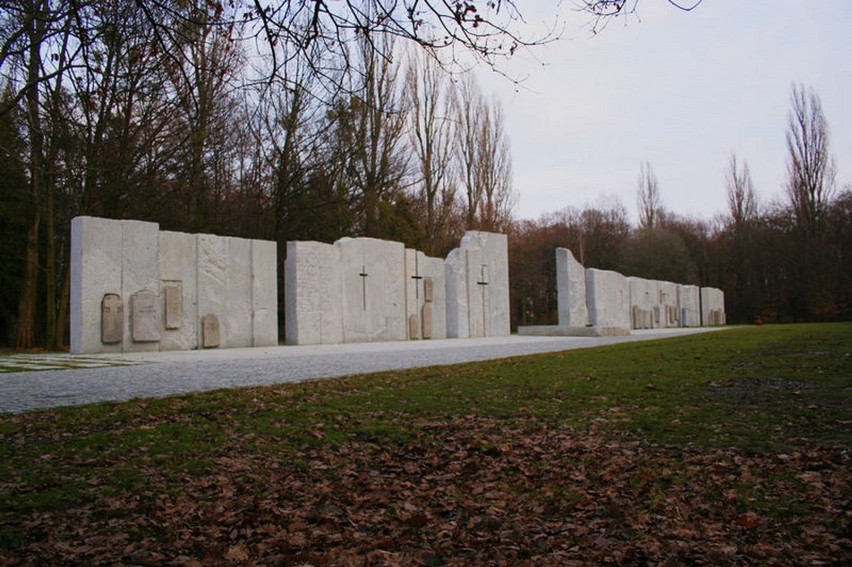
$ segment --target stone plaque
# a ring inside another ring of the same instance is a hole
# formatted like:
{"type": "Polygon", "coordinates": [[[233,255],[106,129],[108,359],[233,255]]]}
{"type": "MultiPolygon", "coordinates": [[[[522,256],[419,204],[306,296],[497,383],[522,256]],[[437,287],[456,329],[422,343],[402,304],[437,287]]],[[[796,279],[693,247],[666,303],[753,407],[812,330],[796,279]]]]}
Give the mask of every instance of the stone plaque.
{"type": "Polygon", "coordinates": [[[215,348],[220,346],[220,326],[218,317],[213,314],[208,314],[202,318],[202,348],[215,348]]]}
{"type": "Polygon", "coordinates": [[[412,341],[420,338],[419,333],[419,324],[418,317],[413,314],[409,316],[409,337],[412,341]]]}
{"type": "Polygon", "coordinates": [[[158,299],[157,294],[149,290],[141,290],[131,296],[131,337],[134,342],[156,342],[160,340],[160,321],[158,299]]]}
{"type": "Polygon", "coordinates": [[[168,282],[164,282],[163,292],[164,296],[164,306],[165,328],[169,330],[178,329],[181,327],[182,317],[182,283],[179,281],[172,281],[168,282]]]}
{"type": "Polygon", "coordinates": [[[432,278],[427,277],[423,279],[424,291],[424,302],[433,302],[433,291],[434,283],[432,278]]]}
{"type": "Polygon", "coordinates": [[[123,340],[124,317],[124,308],[122,299],[118,294],[108,293],[103,296],[101,304],[101,341],[105,344],[114,344],[119,343],[123,340]]]}
{"type": "Polygon", "coordinates": [[[423,339],[431,339],[433,335],[433,327],[432,308],[431,304],[427,303],[422,306],[421,315],[422,313],[422,335],[423,339]]]}

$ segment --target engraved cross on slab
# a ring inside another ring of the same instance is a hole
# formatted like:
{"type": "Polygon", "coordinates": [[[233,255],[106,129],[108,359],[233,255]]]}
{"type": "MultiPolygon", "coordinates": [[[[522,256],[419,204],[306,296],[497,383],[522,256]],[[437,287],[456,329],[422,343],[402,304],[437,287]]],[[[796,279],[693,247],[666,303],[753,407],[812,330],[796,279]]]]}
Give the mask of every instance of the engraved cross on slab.
{"type": "Polygon", "coordinates": [[[415,274],[409,277],[415,281],[415,296],[419,301],[419,280],[423,280],[423,276],[419,275],[419,264],[418,259],[415,253],[415,274]]]}
{"type": "Polygon", "coordinates": [[[489,285],[488,276],[488,265],[480,265],[480,276],[476,284],[481,287],[482,314],[483,324],[483,336],[487,336],[488,320],[486,291],[486,287],[489,285]]]}
{"type": "Polygon", "coordinates": [[[362,265],[362,271],[358,274],[362,279],[362,309],[366,312],[366,278],[370,275],[366,271],[365,265],[362,265]]]}

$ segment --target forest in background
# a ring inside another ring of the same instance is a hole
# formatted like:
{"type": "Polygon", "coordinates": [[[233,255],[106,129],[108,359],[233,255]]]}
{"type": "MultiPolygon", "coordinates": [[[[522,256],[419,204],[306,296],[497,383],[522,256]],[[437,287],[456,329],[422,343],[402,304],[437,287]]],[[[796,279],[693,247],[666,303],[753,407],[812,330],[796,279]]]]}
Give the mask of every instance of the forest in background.
{"type": "Polygon", "coordinates": [[[632,227],[623,203],[566,209],[533,221],[514,218],[511,153],[499,101],[481,92],[471,74],[450,71],[432,56],[434,49],[459,45],[482,57],[514,50],[520,43],[504,24],[483,18],[473,2],[453,3],[448,12],[391,18],[376,0],[353,12],[318,12],[325,3],[303,0],[253,12],[254,3],[168,0],[150,2],[30,0],[0,1],[0,347],[61,349],[67,343],[70,218],[85,215],[155,221],[164,229],[276,240],[282,267],[287,240],[333,241],[346,235],[395,239],[435,257],[447,255],[468,228],[509,234],[512,325],[553,323],[556,315],[554,247],[568,247],[584,265],[644,277],[720,287],[725,291],[729,323],[849,319],[852,299],[852,188],[836,188],[827,123],[815,92],[793,85],[787,137],[789,151],[785,199],[757,204],[746,162],[732,156],[725,180],[729,214],[710,220],[680,217],[665,210],[651,164],[641,164],[637,194],[641,222],[632,227]],[[447,33],[437,39],[421,34],[428,16],[447,33]]]}

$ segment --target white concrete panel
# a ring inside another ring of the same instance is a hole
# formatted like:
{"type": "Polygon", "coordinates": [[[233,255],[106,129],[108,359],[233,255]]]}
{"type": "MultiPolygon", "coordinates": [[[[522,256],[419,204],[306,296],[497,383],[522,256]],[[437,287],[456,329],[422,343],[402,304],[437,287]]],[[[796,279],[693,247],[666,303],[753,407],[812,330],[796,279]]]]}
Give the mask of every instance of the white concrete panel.
{"type": "Polygon", "coordinates": [[[664,281],[658,281],[657,283],[659,298],[660,312],[660,326],[664,328],[675,327],[679,326],[680,314],[678,306],[677,291],[678,285],[672,282],[664,281]]]}
{"type": "Polygon", "coordinates": [[[445,269],[444,261],[439,258],[428,257],[424,255],[424,259],[420,267],[425,278],[429,278],[432,283],[431,307],[432,325],[432,339],[442,339],[447,338],[447,319],[445,269]]]}
{"type": "Polygon", "coordinates": [[[630,312],[631,328],[636,329],[644,329],[659,328],[660,324],[655,317],[655,313],[659,313],[659,290],[657,281],[636,277],[628,277],[627,279],[630,292],[630,312]]]}
{"type": "Polygon", "coordinates": [[[278,277],[277,245],[274,241],[252,240],[252,264],[251,268],[252,280],[252,311],[253,315],[252,326],[252,346],[273,346],[278,344],[278,277]]]}
{"type": "Polygon", "coordinates": [[[687,327],[696,327],[701,326],[699,287],[694,285],[677,285],[678,304],[680,313],[680,326],[687,327]]]}
{"type": "Polygon", "coordinates": [[[723,325],[726,323],[724,299],[724,292],[718,288],[702,287],[700,291],[702,326],[710,326],[723,325]]]}
{"type": "Polygon", "coordinates": [[[285,313],[286,343],[302,345],[319,344],[335,344],[343,342],[343,315],[340,252],[338,248],[331,244],[309,241],[287,242],[287,256],[285,262],[285,313]]]}
{"type": "Polygon", "coordinates": [[[506,235],[479,231],[469,231],[463,237],[459,248],[447,257],[447,321],[448,337],[508,336],[510,332],[509,279],[508,272],[508,248],[506,235]]]}
{"type": "Polygon", "coordinates": [[[340,258],[343,304],[343,342],[366,342],[406,340],[408,335],[406,311],[405,268],[405,249],[402,243],[369,238],[344,238],[334,244],[340,251],[340,258]]]}
{"type": "MultiPolygon", "coordinates": [[[[121,262],[114,269],[120,270],[122,282],[122,296],[125,300],[125,305],[129,305],[127,300],[137,293],[144,290],[159,296],[159,224],[132,220],[121,220],[122,240],[121,262]]],[[[159,350],[159,341],[147,341],[139,342],[133,341],[131,330],[131,319],[128,315],[125,322],[125,332],[123,344],[123,352],[146,352],[159,350]]],[[[125,313],[129,314],[130,310],[125,307],[125,313]]]]}
{"type": "MultiPolygon", "coordinates": [[[[122,352],[123,342],[105,345],[101,341],[101,303],[104,295],[108,293],[120,296],[124,306],[125,319],[128,311],[129,296],[124,295],[121,283],[122,249],[122,230],[121,221],[92,217],[75,217],[71,224],[70,350],[75,354],[106,352],[122,352]]],[[[122,336],[126,331],[125,326],[122,322],[122,336]]]]}
{"type": "Polygon", "coordinates": [[[227,239],[209,234],[197,234],[197,249],[198,259],[197,274],[198,298],[197,296],[199,318],[203,320],[207,315],[215,315],[220,322],[220,336],[221,344],[228,345],[228,330],[225,320],[224,307],[228,299],[227,288],[228,283],[227,274],[228,252],[227,239]]]}
{"type": "Polygon", "coordinates": [[[445,261],[445,274],[447,338],[466,338],[470,337],[468,298],[467,267],[467,254],[465,250],[459,249],[454,249],[448,255],[445,261]]]}
{"type": "Polygon", "coordinates": [[[597,327],[611,327],[621,329],[630,329],[630,293],[627,279],[622,274],[612,271],[589,268],[586,272],[587,300],[591,325],[597,327]]]}
{"type": "Polygon", "coordinates": [[[198,314],[197,297],[197,235],[186,233],[167,231],[160,231],[159,236],[160,246],[160,261],[159,271],[162,287],[180,282],[182,314],[179,327],[172,329],[165,328],[165,321],[160,343],[160,350],[189,350],[199,348],[200,344],[199,329],[200,318],[198,314]]]}
{"type": "Polygon", "coordinates": [[[571,251],[565,248],[556,248],[556,275],[559,327],[584,327],[589,324],[588,309],[586,303],[586,293],[585,270],[582,264],[576,260],[571,251]]]}
{"type": "Polygon", "coordinates": [[[224,348],[252,346],[253,339],[252,316],[253,307],[252,254],[251,240],[229,237],[225,239],[227,247],[227,259],[225,263],[225,274],[226,280],[224,304],[219,309],[224,315],[220,320],[220,346],[224,348]]]}

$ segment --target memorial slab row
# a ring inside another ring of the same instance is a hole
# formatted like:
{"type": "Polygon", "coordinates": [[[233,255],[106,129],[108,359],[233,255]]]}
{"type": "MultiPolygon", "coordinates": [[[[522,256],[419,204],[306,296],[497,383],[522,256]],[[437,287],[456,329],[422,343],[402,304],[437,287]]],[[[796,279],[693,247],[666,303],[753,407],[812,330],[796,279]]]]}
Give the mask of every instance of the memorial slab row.
{"type": "Polygon", "coordinates": [[[518,334],[525,335],[609,336],[629,334],[631,330],[719,325],[725,325],[724,293],[718,289],[624,276],[617,272],[583,267],[566,248],[556,248],[556,275],[559,324],[554,326],[535,326],[519,327],[518,334]]]}
{"type": "Polygon", "coordinates": [[[71,225],[71,266],[70,333],[72,353],[136,352],[224,347],[267,346],[277,344],[277,250],[274,242],[208,235],[160,231],[157,223],[76,216],[71,225]]]}
{"type": "Polygon", "coordinates": [[[459,248],[452,251],[446,260],[429,257],[419,251],[405,248],[401,243],[369,238],[343,238],[332,244],[308,241],[288,242],[285,266],[285,323],[287,344],[301,345],[496,336],[509,335],[508,249],[505,235],[482,232],[467,232],[459,248]]]}

